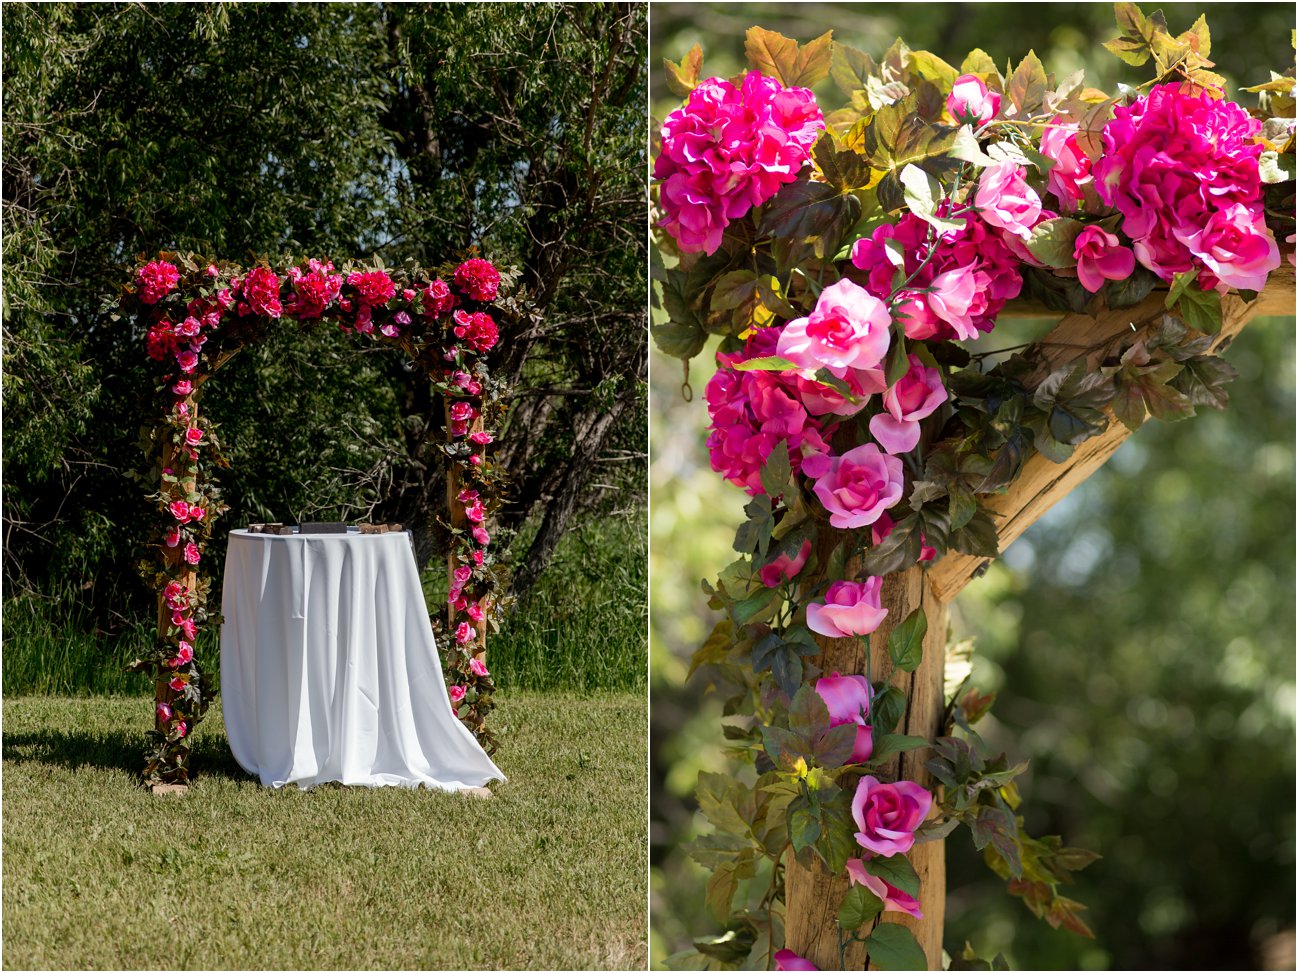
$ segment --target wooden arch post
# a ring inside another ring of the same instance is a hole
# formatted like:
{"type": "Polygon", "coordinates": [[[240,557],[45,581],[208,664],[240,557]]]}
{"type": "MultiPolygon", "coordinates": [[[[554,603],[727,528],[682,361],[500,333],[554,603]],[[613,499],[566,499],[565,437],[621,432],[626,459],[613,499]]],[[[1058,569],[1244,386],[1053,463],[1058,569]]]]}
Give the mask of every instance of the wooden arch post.
{"type": "MultiPolygon", "coordinates": [[[[881,604],[890,611],[884,623],[871,638],[872,673],[886,677],[893,667],[885,646],[892,627],[917,607],[924,607],[928,622],[921,667],[911,674],[901,673],[894,683],[906,696],[908,709],[901,732],[933,739],[939,733],[944,703],[943,677],[948,604],[981,571],[986,559],[951,552],[930,568],[913,568],[889,576],[882,585],[881,604]]],[[[1131,433],[1125,425],[1111,418],[1105,431],[1078,446],[1068,461],[1058,465],[1035,453],[1005,493],[988,498],[986,505],[996,519],[1001,552],[1061,499],[1101,466],[1131,433]]],[[[840,966],[837,912],[849,885],[844,876],[830,874],[821,864],[803,869],[791,856],[786,863],[786,945],[823,969],[866,969],[865,947],[859,942],[850,942],[840,966]]],[[[1135,307],[1104,311],[1097,316],[1067,314],[1042,342],[1045,362],[1035,380],[1076,357],[1076,349],[1110,345],[1125,333],[1134,337],[1155,327],[1165,312],[1166,291],[1156,291],[1135,307]]],[[[945,853],[942,839],[916,845],[908,855],[920,878],[922,921],[890,911],[874,922],[899,922],[911,929],[924,952],[929,970],[941,970],[945,905],[945,853]]],[[[1258,315],[1293,315],[1295,310],[1294,268],[1287,263],[1271,275],[1265,290],[1249,303],[1233,293],[1222,299],[1223,326],[1212,347],[1222,352],[1249,321],[1258,315]]],[[[823,651],[815,661],[824,671],[865,674],[865,645],[860,639],[818,639],[823,651]]],[[[892,758],[899,776],[931,788],[935,786],[923,766],[928,752],[920,749],[892,758]]],[[[1047,316],[1050,312],[1026,302],[1008,306],[1004,314],[1019,316],[1047,316]]],[[[1103,351],[1092,352],[1090,365],[1097,366],[1103,351]]]]}

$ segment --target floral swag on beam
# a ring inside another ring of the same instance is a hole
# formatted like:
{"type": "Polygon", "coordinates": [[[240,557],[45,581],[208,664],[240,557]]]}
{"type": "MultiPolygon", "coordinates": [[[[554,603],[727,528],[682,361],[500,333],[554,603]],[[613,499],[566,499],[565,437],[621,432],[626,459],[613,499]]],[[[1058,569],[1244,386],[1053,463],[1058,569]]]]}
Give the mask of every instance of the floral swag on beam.
{"type": "Polygon", "coordinates": [[[339,273],[331,261],[311,259],[282,269],[263,264],[248,269],[192,254],[163,253],[140,265],[119,298],[105,304],[114,319],[130,314],[142,324],[146,352],[153,366],[161,418],[141,431],[151,470],[146,476],[159,519],[150,542],[158,556],[140,563],[143,575],[158,593],[158,641],[152,653],[127,667],[155,676],[155,723],[143,773],[147,784],[182,784],[188,780],[189,736],[206,711],[212,694],[193,650],[199,630],[216,619],[207,604],[212,581],[203,570],[204,554],[218,518],[227,510],[213,473],[228,465],[215,426],[197,409],[204,382],[244,347],[263,338],[274,321],[287,320],[306,328],[332,321],[342,333],[402,350],[421,369],[445,404],[441,451],[451,463],[448,530],[451,538],[449,609],[452,646],[443,648],[452,707],[490,753],[497,743],[486,723],[495,687],[484,661],[486,628],[494,619],[498,581],[487,523],[498,504],[502,475],[487,450],[504,413],[500,384],[490,375],[487,356],[500,336],[491,312],[502,278],[490,261],[474,257],[431,273],[413,266],[391,272],[377,259],[370,265],[347,263],[339,273]]]}
{"type": "MultiPolygon", "coordinates": [[[[734,546],[739,557],[704,588],[722,617],[690,668],[726,698],[726,736],[747,772],[700,775],[697,800],[713,826],[693,852],[711,872],[706,901],[726,932],[673,959],[678,967],[942,969],[943,838],[961,824],[1014,895],[1052,926],[1091,936],[1080,905],[1059,891],[1095,854],[1025,833],[1015,778],[1026,769],[993,752],[973,727],[994,700],[967,686],[968,645],[947,646],[945,602],[1033,518],[1003,516],[1025,481],[1046,495],[1065,475],[1041,470],[1044,462],[1084,476],[1149,416],[1173,421],[1224,404],[1233,369],[1214,354],[1246,321],[1294,234],[1294,72],[1255,87],[1260,107],[1251,111],[1225,98],[1203,17],[1180,36],[1130,3],[1115,6],[1121,35],[1106,46],[1127,63],[1154,66],[1155,80],[1115,98],[1085,85],[1081,72],[1058,83],[1031,52],[1007,77],[978,49],[957,68],[897,41],[880,62],[825,35],[805,45],[755,26],[746,36],[749,71],[732,79],[701,78],[702,49],[667,64],[668,84],[685,102],[664,120],[655,163],[659,294],[668,319],[652,328],[661,350],[688,363],[718,334],[717,370],[705,389],[712,469],[751,495],[734,546]],[[976,350],[1015,298],[1068,314],[1054,334],[1016,354],[976,350]],[[827,112],[809,89],[831,74],[847,103],[827,112]]],[[[950,968],[993,968],[966,952],[950,968]]]]}

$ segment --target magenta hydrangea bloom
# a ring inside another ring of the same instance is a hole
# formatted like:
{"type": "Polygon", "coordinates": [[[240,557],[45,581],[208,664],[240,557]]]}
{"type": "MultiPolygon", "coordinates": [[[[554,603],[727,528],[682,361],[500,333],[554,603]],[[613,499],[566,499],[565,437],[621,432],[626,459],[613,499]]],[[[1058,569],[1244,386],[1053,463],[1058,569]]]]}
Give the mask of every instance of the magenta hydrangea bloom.
{"type": "Polygon", "coordinates": [[[1118,105],[1103,132],[1104,155],[1093,167],[1096,191],[1104,202],[1115,207],[1124,216],[1122,231],[1133,240],[1135,259],[1166,281],[1178,274],[1198,268],[1202,287],[1255,289],[1280,262],[1274,238],[1262,221],[1262,189],[1258,161],[1263,146],[1253,140],[1262,127],[1239,104],[1214,98],[1209,92],[1187,93],[1177,83],[1158,86],[1128,106],[1118,105]],[[1227,232],[1204,231],[1229,225],[1227,232]]]}
{"type": "Polygon", "coordinates": [[[142,303],[154,304],[177,286],[179,275],[177,268],[171,263],[164,261],[154,261],[146,264],[137,271],[136,282],[139,288],[139,297],[142,303]]]}
{"type": "Polygon", "coordinates": [[[480,258],[471,258],[457,267],[454,276],[455,285],[473,300],[481,302],[492,302],[497,297],[500,275],[496,268],[487,260],[480,258]]]}
{"type": "Polygon", "coordinates": [[[654,167],[654,177],[662,183],[660,201],[666,214],[660,223],[685,252],[716,252],[729,223],[771,198],[782,185],[793,181],[809,157],[810,147],[826,125],[811,90],[799,87],[785,88],[776,80],[750,70],[739,88],[718,77],[701,82],[691,93],[685,105],[668,116],[661,129],[662,146],[654,167]]]}

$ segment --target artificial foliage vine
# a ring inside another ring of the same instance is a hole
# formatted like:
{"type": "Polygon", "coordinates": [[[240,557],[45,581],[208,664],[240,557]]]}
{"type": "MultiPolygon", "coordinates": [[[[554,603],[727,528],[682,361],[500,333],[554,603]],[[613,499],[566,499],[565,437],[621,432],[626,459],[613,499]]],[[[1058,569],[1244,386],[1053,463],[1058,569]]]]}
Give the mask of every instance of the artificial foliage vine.
{"type": "MultiPolygon", "coordinates": [[[[1083,906],[1060,892],[1097,855],[1025,831],[1016,780],[1027,768],[992,749],[975,728],[994,700],[962,681],[945,687],[946,708],[935,740],[901,733],[908,700],[893,679],[922,665],[928,621],[922,606],[893,623],[886,646],[890,672],[870,673],[869,639],[887,614],[880,595],[885,577],[957,553],[990,560],[1001,553],[997,525],[985,502],[1011,485],[1034,453],[1059,464],[1116,420],[1133,431],[1150,417],[1172,421],[1224,405],[1233,368],[1214,355],[1225,293],[1253,298],[1292,247],[1294,228],[1294,70],[1254,87],[1256,109],[1227,101],[1204,18],[1174,35],[1161,14],[1115,4],[1120,35],[1105,47],[1130,65],[1153,65],[1152,81],[1114,96],[1087,86],[1082,73],[1057,81],[1033,53],[1004,71],[977,49],[958,68],[898,40],[879,61],[824,34],[805,45],[756,26],[746,33],[747,72],[730,79],[703,78],[701,48],[666,66],[669,88],[685,102],[661,123],[654,176],[656,344],[688,365],[718,335],[717,370],[703,393],[711,420],[708,444],[713,469],[751,495],[733,547],[739,557],[703,588],[722,617],[689,669],[726,700],[724,733],[746,774],[701,774],[697,802],[713,828],[692,850],[710,872],[706,903],[725,929],[670,960],[677,967],[816,969],[783,944],[787,862],[822,866],[851,883],[838,915],[839,964],[853,941],[864,943],[870,963],[882,969],[924,969],[927,959],[908,927],[875,922],[886,911],[922,918],[920,880],[906,853],[963,825],[1007,889],[1049,925],[1090,937],[1083,906]],[[1055,311],[1087,314],[1144,304],[1161,285],[1165,313],[1145,326],[1077,348],[978,349],[1007,303],[1022,296],[1055,311]],[[820,639],[865,639],[866,674],[822,672],[820,639]],[[898,756],[914,751],[934,784],[932,791],[896,772],[898,756]],[[821,107],[810,88],[831,76],[843,98],[838,108],[821,107]]],[[[948,676],[969,658],[968,642],[947,646],[948,676]]],[[[950,968],[1002,968],[963,950],[950,968]]]]}
{"type": "Polygon", "coordinates": [[[486,626],[498,624],[500,576],[487,524],[501,500],[502,476],[488,449],[504,415],[502,389],[488,367],[488,354],[498,343],[499,331],[490,309],[513,301],[498,294],[502,276],[492,264],[477,256],[429,272],[413,264],[388,270],[377,257],[372,263],[347,262],[337,271],[331,261],[311,259],[280,268],[263,261],[249,268],[191,253],[161,253],[151,260],[142,255],[130,282],[104,306],[113,321],[128,315],[141,325],[161,416],[141,429],[141,443],[149,468],[139,476],[159,517],[147,543],[156,555],[140,562],[140,571],[159,597],[159,634],[152,653],[127,667],[153,675],[156,684],[155,725],[145,757],[144,777],[147,783],[182,783],[188,781],[189,736],[209,706],[211,692],[193,651],[199,629],[220,619],[207,605],[212,579],[204,572],[203,557],[218,519],[226,510],[214,471],[229,466],[216,427],[197,408],[205,381],[242,348],[265,337],[274,321],[286,320],[306,329],[331,323],[342,332],[404,351],[446,406],[439,449],[457,475],[459,487],[449,518],[443,523],[455,561],[448,598],[451,637],[443,651],[452,708],[490,753],[498,744],[487,723],[496,687],[483,660],[486,626]]]}

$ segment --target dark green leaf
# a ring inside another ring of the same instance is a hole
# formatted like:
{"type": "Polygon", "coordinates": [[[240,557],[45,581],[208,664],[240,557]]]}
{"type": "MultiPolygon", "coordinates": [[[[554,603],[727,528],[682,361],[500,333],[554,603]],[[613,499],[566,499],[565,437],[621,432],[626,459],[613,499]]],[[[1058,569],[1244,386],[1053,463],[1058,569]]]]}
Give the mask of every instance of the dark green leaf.
{"type": "Polygon", "coordinates": [[[894,923],[884,923],[877,926],[865,942],[871,964],[882,970],[929,970],[928,963],[912,932],[907,927],[894,923]]]}
{"type": "Polygon", "coordinates": [[[915,671],[922,659],[924,637],[927,631],[927,618],[922,608],[915,608],[901,624],[896,626],[890,634],[888,642],[889,655],[897,667],[908,672],[915,671]]]}
{"type": "Polygon", "coordinates": [[[889,857],[876,856],[866,861],[865,868],[868,873],[880,878],[901,891],[913,897],[918,897],[920,889],[920,879],[910,861],[903,855],[894,855],[889,857]]]}
{"type": "Polygon", "coordinates": [[[883,901],[866,887],[859,885],[852,885],[845,896],[838,912],[838,925],[844,932],[856,930],[882,913],[884,905],[883,901]]]}
{"type": "Polygon", "coordinates": [[[871,704],[871,723],[876,734],[889,734],[898,724],[904,714],[906,702],[905,694],[895,686],[890,686],[876,695],[871,704]]]}

